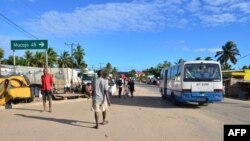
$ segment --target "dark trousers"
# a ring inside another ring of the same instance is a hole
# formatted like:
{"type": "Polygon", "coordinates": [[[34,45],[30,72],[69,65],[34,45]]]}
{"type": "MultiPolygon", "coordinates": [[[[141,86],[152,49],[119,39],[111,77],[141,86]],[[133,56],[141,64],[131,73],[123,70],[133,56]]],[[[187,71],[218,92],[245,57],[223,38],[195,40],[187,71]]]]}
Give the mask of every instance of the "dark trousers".
{"type": "Polygon", "coordinates": [[[134,90],[130,90],[131,96],[131,98],[133,98],[133,94],[134,90]]]}
{"type": "Polygon", "coordinates": [[[121,97],[122,89],[122,87],[119,87],[119,97],[121,97]]]}

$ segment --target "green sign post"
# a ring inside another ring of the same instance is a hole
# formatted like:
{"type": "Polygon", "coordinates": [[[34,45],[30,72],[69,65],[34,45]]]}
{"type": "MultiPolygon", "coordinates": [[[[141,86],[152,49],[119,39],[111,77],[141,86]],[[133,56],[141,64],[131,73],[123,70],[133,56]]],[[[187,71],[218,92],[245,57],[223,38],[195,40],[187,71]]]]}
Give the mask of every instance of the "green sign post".
{"type": "Polygon", "coordinates": [[[47,51],[45,53],[46,57],[46,66],[48,66],[48,59],[47,54],[48,44],[48,40],[11,40],[11,50],[13,50],[13,57],[14,61],[13,59],[14,65],[14,73],[16,73],[15,62],[15,50],[27,50],[34,49],[38,50],[39,49],[43,49],[47,51]]]}
{"type": "Polygon", "coordinates": [[[48,40],[11,40],[11,49],[14,50],[20,50],[35,49],[47,49],[48,47],[48,40]]]}

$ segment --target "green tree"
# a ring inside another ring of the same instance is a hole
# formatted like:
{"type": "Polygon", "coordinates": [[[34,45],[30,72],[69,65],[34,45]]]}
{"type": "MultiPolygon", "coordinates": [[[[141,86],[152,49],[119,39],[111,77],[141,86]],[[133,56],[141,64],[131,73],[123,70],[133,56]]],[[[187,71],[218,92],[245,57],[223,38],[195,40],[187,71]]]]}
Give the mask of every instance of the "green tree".
{"type": "Polygon", "coordinates": [[[118,74],[118,71],[116,67],[114,67],[111,72],[111,73],[114,79],[115,78],[116,78],[118,74]]]}
{"type": "Polygon", "coordinates": [[[194,60],[202,60],[202,58],[200,57],[198,57],[194,60]]]}
{"type": "MultiPolygon", "coordinates": [[[[15,56],[15,65],[19,65],[24,66],[25,64],[25,59],[23,57],[15,56]]],[[[14,59],[13,55],[10,55],[7,60],[6,58],[3,62],[3,64],[12,65],[14,65],[14,59]]]]}
{"type": "Polygon", "coordinates": [[[46,65],[45,62],[45,53],[43,52],[39,52],[37,50],[34,56],[33,63],[32,61],[32,66],[39,67],[44,67],[46,65]]]}
{"type": "Polygon", "coordinates": [[[70,57],[71,59],[69,52],[67,51],[65,51],[59,56],[58,61],[59,67],[64,67],[62,68],[66,67],[67,68],[71,66],[71,61],[70,57]]]}
{"type": "Polygon", "coordinates": [[[230,64],[226,63],[225,63],[221,65],[222,70],[233,70],[232,66],[230,64]]]}
{"type": "MultiPolygon", "coordinates": [[[[10,55],[10,57],[9,55],[7,59],[4,59],[3,64],[11,65],[15,64],[13,62],[14,58],[13,60],[13,55],[10,55]]],[[[17,57],[16,55],[16,59],[17,61],[17,57]]]]}
{"type": "Polygon", "coordinates": [[[162,63],[164,64],[160,63],[159,63],[156,67],[154,71],[154,74],[152,74],[156,76],[154,77],[159,77],[160,75],[160,73],[163,68],[170,67],[171,66],[171,62],[169,62],[166,60],[162,63]]]}
{"type": "Polygon", "coordinates": [[[132,69],[132,70],[128,72],[127,76],[130,77],[136,78],[134,77],[136,77],[136,73],[135,69],[132,69]]]}
{"type": "Polygon", "coordinates": [[[17,61],[16,65],[25,66],[26,64],[26,59],[23,57],[18,57],[17,55],[17,61]]]}
{"type": "Polygon", "coordinates": [[[111,72],[112,68],[112,65],[109,63],[107,63],[105,68],[104,69],[103,73],[104,77],[108,77],[111,72]]]}
{"type": "Polygon", "coordinates": [[[183,59],[179,59],[179,61],[178,59],[176,63],[175,61],[175,64],[179,64],[187,61],[183,59]]]}
{"type": "Polygon", "coordinates": [[[53,67],[57,62],[57,55],[58,57],[57,53],[52,49],[54,48],[49,48],[47,49],[48,61],[48,65],[49,67],[53,67]]]}
{"type": "Polygon", "coordinates": [[[212,61],[213,60],[212,57],[207,57],[203,60],[212,61]]]}
{"type": "Polygon", "coordinates": [[[249,66],[245,65],[241,68],[244,69],[250,69],[250,64],[249,66]]]}
{"type": "Polygon", "coordinates": [[[231,63],[235,64],[237,63],[237,59],[236,57],[237,55],[241,56],[240,55],[239,51],[236,45],[233,41],[228,41],[223,47],[222,45],[222,49],[221,51],[217,51],[215,57],[216,59],[217,57],[217,62],[218,60],[221,64],[225,64],[228,63],[229,59],[231,63]]]}
{"type": "Polygon", "coordinates": [[[25,66],[31,66],[33,58],[33,53],[32,52],[28,50],[29,51],[26,51],[24,55],[25,61],[25,66]]]}
{"type": "Polygon", "coordinates": [[[1,74],[1,62],[4,56],[4,51],[1,47],[0,50],[0,76],[1,74]]]}
{"type": "Polygon", "coordinates": [[[73,56],[73,61],[72,59],[73,63],[73,64],[77,65],[74,67],[81,68],[82,69],[87,67],[87,63],[86,65],[84,59],[85,54],[84,49],[80,46],[82,45],[78,45],[76,49],[74,49],[73,56]]]}

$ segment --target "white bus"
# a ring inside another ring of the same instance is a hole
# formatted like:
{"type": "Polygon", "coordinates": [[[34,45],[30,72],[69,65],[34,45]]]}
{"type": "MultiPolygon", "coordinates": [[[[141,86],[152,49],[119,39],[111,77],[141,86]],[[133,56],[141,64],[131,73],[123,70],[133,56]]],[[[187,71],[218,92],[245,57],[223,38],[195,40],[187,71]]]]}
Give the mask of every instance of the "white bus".
{"type": "Polygon", "coordinates": [[[204,105],[205,103],[220,102],[223,100],[223,90],[222,77],[221,68],[219,63],[215,61],[208,61],[200,60],[198,61],[190,61],[175,65],[161,70],[160,79],[160,85],[159,85],[162,98],[167,98],[171,99],[172,103],[176,104],[179,102],[198,102],[199,105],[204,105]]]}

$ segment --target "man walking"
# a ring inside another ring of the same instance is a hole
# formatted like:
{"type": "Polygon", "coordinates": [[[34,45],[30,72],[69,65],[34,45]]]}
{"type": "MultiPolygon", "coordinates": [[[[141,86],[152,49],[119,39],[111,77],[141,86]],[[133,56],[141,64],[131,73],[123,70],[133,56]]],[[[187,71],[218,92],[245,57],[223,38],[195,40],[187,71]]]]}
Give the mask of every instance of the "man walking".
{"type": "Polygon", "coordinates": [[[123,81],[122,76],[120,76],[119,80],[117,82],[119,90],[118,93],[118,94],[121,99],[122,90],[124,82],[123,81]]]}
{"type": "Polygon", "coordinates": [[[134,85],[134,80],[130,79],[129,78],[128,86],[131,94],[131,98],[133,98],[133,94],[135,90],[134,85]]]}
{"type": "Polygon", "coordinates": [[[44,68],[43,71],[44,74],[41,77],[42,84],[41,89],[42,96],[43,102],[43,111],[46,111],[46,100],[48,100],[49,102],[49,112],[52,112],[51,105],[52,107],[52,103],[51,100],[52,101],[51,97],[52,93],[53,80],[52,75],[48,73],[48,69],[46,68],[44,68]]]}
{"type": "Polygon", "coordinates": [[[101,70],[99,70],[97,74],[98,74],[98,78],[94,81],[94,91],[92,101],[93,99],[93,108],[95,112],[94,117],[95,115],[96,126],[93,127],[97,129],[99,128],[99,113],[102,112],[103,120],[102,124],[104,125],[108,123],[108,121],[106,119],[106,114],[108,108],[108,104],[110,107],[110,101],[108,93],[108,84],[105,79],[102,78],[103,75],[101,70]]]}

